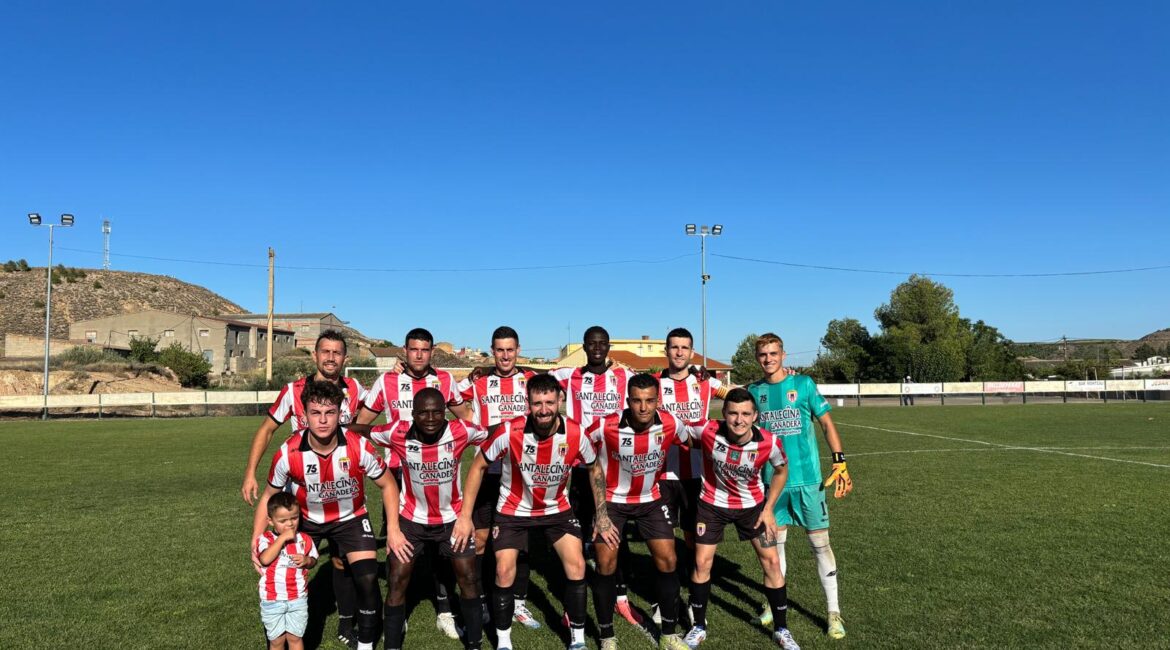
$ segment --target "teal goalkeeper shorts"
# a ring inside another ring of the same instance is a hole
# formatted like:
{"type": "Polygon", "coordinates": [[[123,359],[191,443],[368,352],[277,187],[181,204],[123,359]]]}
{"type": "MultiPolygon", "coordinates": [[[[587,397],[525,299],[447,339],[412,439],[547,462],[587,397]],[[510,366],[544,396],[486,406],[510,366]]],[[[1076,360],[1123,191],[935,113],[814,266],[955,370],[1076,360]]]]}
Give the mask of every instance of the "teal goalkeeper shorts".
{"type": "Polygon", "coordinates": [[[820,484],[809,485],[789,487],[784,489],[774,508],[774,512],[778,526],[786,526],[795,525],[810,531],[829,528],[829,517],[826,500],[825,493],[820,484]]]}

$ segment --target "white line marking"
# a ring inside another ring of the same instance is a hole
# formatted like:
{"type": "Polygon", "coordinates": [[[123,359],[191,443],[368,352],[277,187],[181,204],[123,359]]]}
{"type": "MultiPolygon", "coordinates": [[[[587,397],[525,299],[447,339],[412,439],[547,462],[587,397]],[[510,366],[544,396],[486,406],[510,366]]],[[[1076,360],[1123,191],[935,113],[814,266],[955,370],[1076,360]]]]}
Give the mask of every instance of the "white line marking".
{"type": "Polygon", "coordinates": [[[899,433],[914,436],[934,438],[983,445],[990,447],[1008,450],[1023,450],[1108,461],[1170,469],[1170,465],[1114,458],[1067,452],[1051,448],[1020,446],[1007,445],[979,440],[944,436],[940,435],[923,433],[846,423],[839,423],[840,425],[886,432],[899,433]]]}
{"type": "MultiPolygon", "coordinates": [[[[960,452],[979,452],[1025,450],[1029,451],[1044,450],[1168,450],[1170,446],[1100,446],[1078,447],[1006,447],[950,448],[918,449],[852,453],[848,454],[850,458],[862,456],[931,453],[960,452]]],[[[823,456],[822,459],[831,459],[831,456],[823,456]]]]}

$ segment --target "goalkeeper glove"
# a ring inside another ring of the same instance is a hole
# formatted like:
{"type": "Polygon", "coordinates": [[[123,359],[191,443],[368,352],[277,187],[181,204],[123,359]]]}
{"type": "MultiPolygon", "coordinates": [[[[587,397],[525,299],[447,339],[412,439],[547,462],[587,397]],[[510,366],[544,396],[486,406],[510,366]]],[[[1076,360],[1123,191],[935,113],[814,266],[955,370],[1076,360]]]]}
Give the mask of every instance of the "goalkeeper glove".
{"type": "Polygon", "coordinates": [[[845,459],[844,454],[840,452],[833,452],[832,474],[823,482],[823,487],[827,488],[835,483],[835,489],[834,496],[839,499],[849,494],[853,488],[852,481],[849,475],[845,459]]]}

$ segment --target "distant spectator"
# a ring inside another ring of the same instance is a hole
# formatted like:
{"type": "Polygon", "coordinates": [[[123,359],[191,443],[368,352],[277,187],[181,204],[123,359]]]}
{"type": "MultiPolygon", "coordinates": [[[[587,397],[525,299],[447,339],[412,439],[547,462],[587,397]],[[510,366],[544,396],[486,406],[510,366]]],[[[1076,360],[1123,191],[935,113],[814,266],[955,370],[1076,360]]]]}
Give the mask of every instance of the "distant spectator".
{"type": "MultiPolygon", "coordinates": [[[[905,392],[906,388],[903,388],[903,392],[901,396],[901,406],[914,406],[914,397],[912,394],[905,392]]],[[[903,380],[904,385],[908,385],[914,383],[911,377],[908,373],[903,380]]]]}

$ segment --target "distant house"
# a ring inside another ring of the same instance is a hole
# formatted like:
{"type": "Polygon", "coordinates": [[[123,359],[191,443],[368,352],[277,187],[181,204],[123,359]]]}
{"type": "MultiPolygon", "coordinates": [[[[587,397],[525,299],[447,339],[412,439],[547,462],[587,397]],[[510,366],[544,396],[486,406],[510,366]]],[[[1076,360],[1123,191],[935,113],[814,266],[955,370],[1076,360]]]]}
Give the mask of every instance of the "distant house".
{"type": "MultiPolygon", "coordinates": [[[[317,313],[273,313],[273,326],[295,332],[295,346],[305,350],[312,351],[320,332],[331,329],[340,331],[348,338],[360,338],[360,334],[332,313],[321,312],[317,313]]],[[[267,313],[250,314],[231,314],[223,317],[234,320],[258,325],[262,328],[267,327],[267,313]]],[[[350,350],[350,357],[354,356],[355,350],[350,350]]]]}
{"type": "MultiPolygon", "coordinates": [[[[267,329],[245,321],[152,310],[143,311],[75,322],[70,325],[70,338],[113,348],[128,348],[131,338],[158,338],[157,348],[162,349],[178,342],[184,349],[202,354],[212,366],[212,373],[245,372],[256,368],[266,357],[267,329]]],[[[274,327],[273,334],[273,355],[278,356],[294,349],[294,330],[274,327]]]]}
{"type": "MultiPolygon", "coordinates": [[[[611,339],[610,359],[639,372],[661,371],[669,367],[665,355],[665,340],[650,338],[647,334],[638,339],[611,339]]],[[[574,343],[563,347],[561,357],[553,364],[558,367],[583,366],[587,360],[581,343],[574,343]]],[[[704,366],[722,382],[729,383],[732,366],[717,360],[706,359],[696,352],[691,365],[704,366]]]]}
{"type": "Polygon", "coordinates": [[[1155,356],[1149,358],[1134,365],[1127,366],[1110,370],[1110,377],[1114,379],[1134,379],[1148,377],[1156,377],[1165,374],[1170,374],[1170,359],[1159,356],[1155,356]]]}

